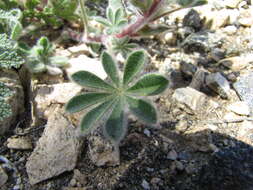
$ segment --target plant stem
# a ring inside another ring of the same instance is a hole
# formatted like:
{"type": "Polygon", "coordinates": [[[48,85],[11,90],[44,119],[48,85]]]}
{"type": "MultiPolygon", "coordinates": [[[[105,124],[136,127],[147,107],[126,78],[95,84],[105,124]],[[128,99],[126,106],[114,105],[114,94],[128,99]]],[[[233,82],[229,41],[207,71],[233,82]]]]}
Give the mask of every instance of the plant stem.
{"type": "Polygon", "coordinates": [[[88,17],[86,13],[85,7],[84,3],[85,5],[86,0],[77,0],[80,5],[81,11],[81,18],[83,23],[84,31],[84,36],[87,37],[89,32],[88,25],[88,17]]]}
{"type": "Polygon", "coordinates": [[[118,38],[122,38],[126,36],[135,36],[135,34],[147,24],[152,21],[153,21],[153,18],[156,13],[161,7],[164,2],[164,0],[155,0],[154,2],[148,11],[142,16],[137,19],[136,22],[130,25],[126,28],[120,33],[115,36],[118,38]]]}

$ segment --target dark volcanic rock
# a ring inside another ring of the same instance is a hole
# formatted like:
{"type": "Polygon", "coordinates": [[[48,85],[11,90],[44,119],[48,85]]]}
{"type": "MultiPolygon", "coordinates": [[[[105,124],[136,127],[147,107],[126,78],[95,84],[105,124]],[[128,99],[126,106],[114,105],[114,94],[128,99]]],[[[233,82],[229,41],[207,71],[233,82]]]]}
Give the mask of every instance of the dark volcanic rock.
{"type": "Polygon", "coordinates": [[[191,27],[195,29],[197,32],[200,28],[201,30],[202,24],[201,19],[199,13],[193,9],[192,8],[184,18],[183,21],[183,25],[186,26],[191,27]]]}

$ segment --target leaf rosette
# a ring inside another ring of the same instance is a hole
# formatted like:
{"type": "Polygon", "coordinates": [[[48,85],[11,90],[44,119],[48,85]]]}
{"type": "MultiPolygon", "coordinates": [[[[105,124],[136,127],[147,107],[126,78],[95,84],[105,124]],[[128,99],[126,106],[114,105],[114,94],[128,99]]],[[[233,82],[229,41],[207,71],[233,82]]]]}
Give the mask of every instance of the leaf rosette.
{"type": "Polygon", "coordinates": [[[136,76],[141,72],[146,60],[146,56],[144,50],[139,50],[130,54],[127,59],[122,78],[114,60],[107,52],[103,52],[101,58],[103,67],[109,78],[109,82],[103,80],[88,71],[81,71],[77,72],[72,75],[72,80],[83,87],[87,87],[95,91],[78,95],[72,98],[66,105],[66,112],[73,113],[92,107],[92,108],[83,118],[80,125],[82,131],[85,135],[97,127],[100,122],[105,120],[103,127],[104,135],[115,144],[119,143],[125,135],[127,130],[127,125],[126,110],[128,110],[145,123],[152,125],[157,125],[158,119],[156,108],[147,100],[143,99],[143,97],[157,95],[165,90],[168,84],[168,80],[160,74],[146,74],[136,81],[136,76]]]}

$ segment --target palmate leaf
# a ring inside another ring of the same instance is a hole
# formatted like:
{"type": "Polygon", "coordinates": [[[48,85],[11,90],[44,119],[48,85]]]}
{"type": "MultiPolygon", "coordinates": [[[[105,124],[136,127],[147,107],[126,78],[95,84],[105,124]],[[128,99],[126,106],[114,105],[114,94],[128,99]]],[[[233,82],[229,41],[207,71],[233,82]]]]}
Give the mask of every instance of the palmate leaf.
{"type": "Polygon", "coordinates": [[[134,94],[140,96],[148,96],[160,94],[162,92],[166,89],[168,84],[168,80],[164,77],[158,74],[148,74],[146,75],[145,75],[135,84],[126,91],[129,93],[134,94]]]}
{"type": "Polygon", "coordinates": [[[96,16],[94,17],[93,17],[95,21],[96,21],[101,24],[107,27],[110,27],[111,25],[111,23],[106,19],[102,17],[96,16]]]}
{"type": "Polygon", "coordinates": [[[111,94],[107,93],[88,93],[84,94],[78,95],[72,98],[67,104],[65,108],[67,112],[72,113],[78,112],[88,107],[96,104],[106,100],[107,99],[112,96],[111,94]]]}
{"type": "MultiPolygon", "coordinates": [[[[151,104],[148,101],[136,98],[135,96],[147,96],[156,95],[164,91],[169,81],[163,76],[156,74],[151,74],[145,75],[132,86],[130,88],[129,85],[140,71],[144,64],[145,60],[145,55],[144,51],[140,50],[134,52],[128,57],[123,76],[123,78],[120,77],[115,63],[112,57],[107,52],[103,52],[101,58],[103,66],[110,79],[110,83],[105,82],[93,74],[86,71],[80,71],[71,76],[74,81],[83,86],[91,87],[96,90],[103,89],[105,93],[89,93],[76,96],[70,100],[65,109],[70,113],[79,111],[88,107],[89,106],[99,103],[99,105],[87,113],[81,121],[81,128],[84,133],[90,132],[93,128],[98,127],[98,122],[103,119],[105,123],[103,126],[104,135],[116,145],[122,140],[127,130],[125,114],[125,108],[128,107],[130,112],[131,112],[138,118],[144,122],[153,125],[157,124],[157,113],[155,107],[151,104]]],[[[126,39],[122,39],[123,43],[126,39]]]]}
{"type": "Polygon", "coordinates": [[[157,122],[157,114],[156,110],[151,104],[144,100],[131,97],[128,96],[126,99],[130,110],[133,114],[146,123],[153,125],[155,125],[157,122]]]}
{"type": "Polygon", "coordinates": [[[145,62],[145,54],[143,50],[138,50],[140,51],[135,51],[134,53],[130,54],[127,60],[127,62],[124,71],[123,82],[124,86],[128,85],[133,79],[136,75],[137,74],[139,73],[143,66],[145,62]]]}
{"type": "Polygon", "coordinates": [[[118,70],[116,64],[113,59],[107,52],[103,52],[101,58],[102,56],[102,64],[105,71],[109,77],[116,86],[119,86],[119,82],[120,82],[118,70]]]}
{"type": "Polygon", "coordinates": [[[99,121],[110,109],[113,105],[115,101],[112,99],[101,104],[90,111],[84,116],[81,122],[81,131],[85,134],[89,133],[93,128],[97,127],[97,125],[99,121]]]}
{"type": "Polygon", "coordinates": [[[95,75],[87,71],[81,71],[74,73],[72,76],[72,80],[78,84],[85,87],[88,87],[96,89],[101,89],[109,91],[115,90],[115,88],[111,85],[105,82],[101,79],[95,75]]]}
{"type": "Polygon", "coordinates": [[[124,117],[125,117],[124,110],[124,101],[121,97],[116,103],[109,118],[106,123],[104,127],[104,131],[105,135],[106,136],[114,143],[119,143],[121,139],[125,136],[126,130],[126,124],[127,124],[124,117]]]}

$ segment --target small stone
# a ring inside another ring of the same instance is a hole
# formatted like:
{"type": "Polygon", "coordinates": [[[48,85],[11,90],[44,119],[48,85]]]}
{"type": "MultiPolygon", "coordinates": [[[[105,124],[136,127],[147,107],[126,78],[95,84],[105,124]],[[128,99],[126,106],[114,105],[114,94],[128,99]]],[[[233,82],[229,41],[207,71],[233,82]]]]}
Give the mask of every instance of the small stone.
{"type": "Polygon", "coordinates": [[[171,160],[176,160],[178,156],[177,152],[173,149],[174,150],[172,150],[168,153],[167,158],[171,160]]]}
{"type": "Polygon", "coordinates": [[[76,179],[71,179],[70,184],[70,186],[75,187],[77,183],[76,179]]]}
{"type": "Polygon", "coordinates": [[[33,148],[32,144],[31,139],[30,139],[27,137],[21,137],[15,138],[17,137],[10,137],[12,138],[8,138],[7,141],[7,146],[9,149],[24,150],[29,150],[33,148]]]}
{"type": "Polygon", "coordinates": [[[237,72],[243,69],[248,66],[252,61],[253,63],[253,54],[247,54],[245,55],[237,56],[224,59],[219,61],[219,64],[221,64],[230,69],[233,71],[237,72]]]}
{"type": "Polygon", "coordinates": [[[144,134],[149,137],[151,136],[151,132],[147,129],[144,129],[144,134]]]}
{"type": "Polygon", "coordinates": [[[186,78],[190,78],[194,75],[197,70],[197,67],[194,65],[190,63],[186,63],[185,61],[181,61],[180,64],[180,70],[186,78]]]}
{"type": "Polygon", "coordinates": [[[238,21],[240,25],[247,27],[253,26],[252,25],[253,23],[252,18],[240,18],[238,21]]]}
{"type": "Polygon", "coordinates": [[[212,150],[214,152],[218,152],[219,150],[219,149],[216,145],[212,144],[209,144],[210,150],[212,150]]]}
{"type": "Polygon", "coordinates": [[[187,111],[193,114],[197,111],[201,110],[203,107],[206,101],[206,95],[192,88],[188,87],[184,88],[180,88],[176,89],[172,97],[175,100],[181,105],[185,107],[187,111]]]}
{"type": "Polygon", "coordinates": [[[249,107],[246,102],[240,101],[236,102],[235,102],[229,105],[228,104],[228,109],[239,115],[243,115],[248,116],[250,114],[250,110],[249,107]]]}
{"type": "Polygon", "coordinates": [[[229,34],[227,35],[232,35],[236,33],[237,31],[237,30],[236,26],[232,25],[228,26],[227,26],[223,29],[225,33],[229,34]]]}
{"type": "Polygon", "coordinates": [[[8,180],[8,176],[5,172],[1,166],[0,167],[0,187],[4,185],[7,181],[8,180]]]}
{"type": "Polygon", "coordinates": [[[190,87],[196,90],[200,90],[203,86],[205,82],[205,78],[207,74],[205,71],[206,70],[200,69],[198,69],[194,75],[191,82],[189,86],[190,87]]]}
{"type": "Polygon", "coordinates": [[[222,98],[227,99],[229,97],[230,91],[230,87],[229,82],[225,79],[227,78],[223,77],[220,73],[211,73],[213,74],[209,74],[206,78],[206,85],[211,89],[222,97],[222,98]]]}
{"type": "Polygon", "coordinates": [[[188,53],[189,52],[195,52],[204,53],[209,52],[213,49],[221,45],[223,40],[223,39],[222,35],[219,34],[202,31],[200,32],[194,33],[190,35],[183,41],[182,46],[184,50],[188,53]]]}
{"type": "Polygon", "coordinates": [[[178,161],[175,161],[176,167],[177,170],[182,171],[185,169],[184,164],[183,166],[182,162],[178,161]]]}
{"type": "Polygon", "coordinates": [[[144,189],[145,190],[150,190],[150,186],[148,182],[144,179],[142,182],[142,184],[141,184],[144,189]]]}
{"type": "Polygon", "coordinates": [[[195,29],[197,31],[201,29],[202,25],[201,19],[199,14],[196,10],[192,9],[191,9],[184,18],[183,21],[183,26],[186,26],[191,27],[195,29]]]}
{"type": "Polygon", "coordinates": [[[84,54],[89,55],[89,49],[85,43],[82,43],[82,44],[75,46],[69,47],[68,50],[70,52],[73,54],[84,54]]]}
{"type": "Polygon", "coordinates": [[[153,177],[150,182],[152,185],[156,185],[160,183],[162,180],[160,178],[154,177],[153,177]]]}
{"type": "Polygon", "coordinates": [[[225,57],[225,53],[224,50],[223,50],[219,48],[213,48],[215,49],[211,50],[210,55],[210,57],[214,60],[218,62],[219,61],[225,57]]]}
{"type": "Polygon", "coordinates": [[[169,32],[165,33],[162,37],[167,44],[171,45],[175,45],[177,41],[177,37],[175,36],[173,32],[169,32]]]}

